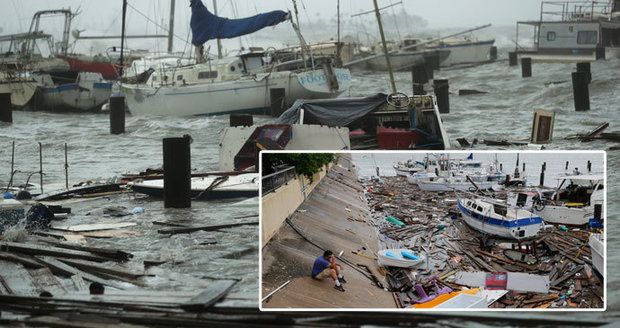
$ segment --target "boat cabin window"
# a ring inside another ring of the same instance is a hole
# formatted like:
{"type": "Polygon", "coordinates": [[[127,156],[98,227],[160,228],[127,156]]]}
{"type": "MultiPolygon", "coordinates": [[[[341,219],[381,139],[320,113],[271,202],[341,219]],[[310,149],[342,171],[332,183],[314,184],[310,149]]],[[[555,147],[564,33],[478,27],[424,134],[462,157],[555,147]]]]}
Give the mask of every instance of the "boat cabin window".
{"type": "Polygon", "coordinates": [[[483,212],[483,208],[481,206],[477,206],[477,210],[480,212],[483,212]]]}
{"type": "Polygon", "coordinates": [[[547,41],[555,41],[556,37],[556,33],[552,31],[549,31],[547,34],[547,41]]]}
{"type": "Polygon", "coordinates": [[[521,207],[525,206],[527,202],[528,195],[524,193],[519,193],[517,197],[516,206],[521,207]]]}
{"type": "Polygon", "coordinates": [[[178,75],[176,80],[178,81],[182,81],[183,79],[183,75],[178,75]]]}
{"type": "Polygon", "coordinates": [[[198,79],[212,79],[217,78],[218,74],[218,72],[216,71],[203,71],[198,73],[198,79]]]}
{"type": "Polygon", "coordinates": [[[577,43],[580,44],[596,44],[597,42],[597,31],[579,31],[577,37],[577,43]]]}
{"type": "Polygon", "coordinates": [[[494,207],[494,212],[499,215],[504,216],[506,216],[507,212],[507,207],[505,206],[495,204],[494,207]]]}

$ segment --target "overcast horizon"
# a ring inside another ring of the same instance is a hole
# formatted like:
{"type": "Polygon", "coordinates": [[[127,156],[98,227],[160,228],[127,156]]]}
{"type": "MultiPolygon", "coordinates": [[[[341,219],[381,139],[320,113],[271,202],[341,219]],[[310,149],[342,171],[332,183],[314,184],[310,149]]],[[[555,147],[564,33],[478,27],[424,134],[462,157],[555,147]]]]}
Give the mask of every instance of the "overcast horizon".
{"type": "MultiPolygon", "coordinates": [[[[408,17],[401,19],[387,19],[384,23],[391,38],[403,35],[429,34],[435,31],[466,29],[490,23],[496,28],[508,30],[515,27],[516,21],[536,19],[539,14],[541,0],[504,1],[490,0],[402,0],[402,3],[381,12],[387,17],[408,17]]],[[[79,29],[82,35],[120,35],[122,0],[111,1],[83,0],[7,0],[7,4],[0,15],[0,34],[22,33],[28,30],[33,14],[40,10],[70,8],[75,11],[79,8],[80,14],[73,20],[71,31],[79,29]]],[[[303,36],[310,41],[319,41],[335,37],[336,0],[297,0],[303,36]]],[[[166,34],[162,27],[167,28],[170,0],[130,0],[127,15],[127,34],[166,34]]],[[[219,15],[230,18],[251,16],[257,13],[275,10],[293,10],[293,0],[218,0],[219,15]]],[[[376,36],[376,25],[368,23],[374,20],[374,15],[352,18],[351,14],[373,10],[372,0],[341,0],[341,14],[343,35],[361,33],[376,36]]],[[[240,45],[281,46],[295,41],[290,25],[283,24],[240,39],[224,40],[225,47],[238,49],[240,45]],[[272,44],[275,40],[281,44],[272,44]]],[[[189,22],[191,14],[188,0],[177,0],[175,8],[175,51],[187,50],[186,40],[190,39],[189,22]]],[[[111,45],[117,45],[118,40],[99,40],[95,41],[78,41],[75,51],[101,51],[111,45]]],[[[144,48],[155,51],[165,51],[166,40],[128,40],[129,47],[144,48]]],[[[56,41],[60,40],[63,20],[59,18],[48,18],[41,23],[41,29],[54,35],[56,41]]],[[[381,7],[397,4],[399,0],[378,0],[381,7]]],[[[202,0],[209,9],[213,9],[212,0],[202,0]]]]}

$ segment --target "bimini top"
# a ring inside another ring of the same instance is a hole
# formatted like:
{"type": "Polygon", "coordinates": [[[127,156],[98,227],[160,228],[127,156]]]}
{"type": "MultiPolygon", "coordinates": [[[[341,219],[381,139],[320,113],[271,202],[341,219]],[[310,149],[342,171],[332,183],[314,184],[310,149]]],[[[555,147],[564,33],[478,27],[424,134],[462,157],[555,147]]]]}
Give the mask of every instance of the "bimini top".
{"type": "Polygon", "coordinates": [[[230,19],[216,16],[209,11],[204,5],[201,0],[191,0],[192,15],[190,25],[192,32],[192,44],[195,46],[200,46],[209,40],[216,39],[223,39],[232,38],[249,34],[269,26],[274,26],[288,19],[289,13],[282,11],[274,11],[260,14],[250,17],[239,19],[230,19]]]}
{"type": "Polygon", "coordinates": [[[322,125],[344,127],[357,120],[378,109],[386,103],[386,94],[379,94],[362,98],[350,98],[332,99],[310,100],[302,99],[298,100],[276,120],[276,124],[302,124],[305,122],[300,122],[302,109],[304,112],[304,121],[322,125]]]}
{"type": "Polygon", "coordinates": [[[589,182],[591,181],[595,183],[603,183],[604,179],[603,175],[597,174],[586,174],[582,175],[578,175],[562,176],[557,178],[557,180],[568,180],[576,182],[589,182]]]}

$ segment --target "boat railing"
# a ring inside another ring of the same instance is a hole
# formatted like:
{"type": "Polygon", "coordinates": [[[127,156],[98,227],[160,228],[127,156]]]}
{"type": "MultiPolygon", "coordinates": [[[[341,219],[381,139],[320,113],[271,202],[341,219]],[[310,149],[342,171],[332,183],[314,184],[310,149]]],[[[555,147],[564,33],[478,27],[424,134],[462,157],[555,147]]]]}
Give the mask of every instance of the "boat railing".
{"type": "Polygon", "coordinates": [[[613,1],[602,2],[600,1],[581,1],[543,1],[541,4],[540,21],[554,20],[569,21],[597,20],[600,18],[612,19],[613,1]]]}
{"type": "Polygon", "coordinates": [[[296,178],[295,167],[288,167],[284,169],[268,175],[262,177],[262,194],[263,196],[269,193],[274,191],[283,185],[296,178]]]}

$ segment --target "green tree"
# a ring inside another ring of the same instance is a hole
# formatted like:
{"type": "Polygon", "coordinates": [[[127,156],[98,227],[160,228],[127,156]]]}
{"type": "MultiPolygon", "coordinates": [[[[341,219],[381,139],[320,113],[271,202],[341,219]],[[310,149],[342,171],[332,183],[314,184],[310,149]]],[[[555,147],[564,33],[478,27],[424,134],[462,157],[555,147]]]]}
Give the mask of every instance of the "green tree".
{"type": "Polygon", "coordinates": [[[262,155],[262,174],[265,175],[275,172],[274,168],[281,165],[294,166],[297,174],[302,174],[311,179],[314,174],[318,172],[327,164],[335,160],[335,155],[330,153],[271,153],[262,155]]]}

